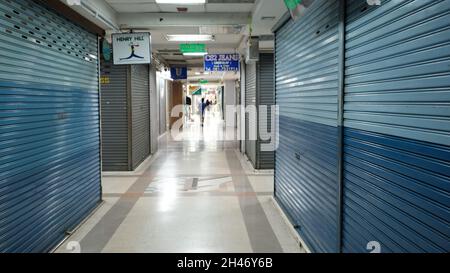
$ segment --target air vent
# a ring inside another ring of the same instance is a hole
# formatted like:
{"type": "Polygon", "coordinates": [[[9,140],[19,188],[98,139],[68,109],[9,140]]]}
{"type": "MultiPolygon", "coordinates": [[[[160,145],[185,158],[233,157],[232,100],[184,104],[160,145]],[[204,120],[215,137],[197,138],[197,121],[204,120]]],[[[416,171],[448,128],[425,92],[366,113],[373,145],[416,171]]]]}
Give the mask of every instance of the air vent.
{"type": "Polygon", "coordinates": [[[261,17],[261,20],[266,21],[272,21],[276,19],[276,17],[274,16],[265,16],[261,17]]]}
{"type": "Polygon", "coordinates": [[[178,7],[177,10],[179,13],[186,13],[188,10],[188,8],[184,7],[178,7]]]}

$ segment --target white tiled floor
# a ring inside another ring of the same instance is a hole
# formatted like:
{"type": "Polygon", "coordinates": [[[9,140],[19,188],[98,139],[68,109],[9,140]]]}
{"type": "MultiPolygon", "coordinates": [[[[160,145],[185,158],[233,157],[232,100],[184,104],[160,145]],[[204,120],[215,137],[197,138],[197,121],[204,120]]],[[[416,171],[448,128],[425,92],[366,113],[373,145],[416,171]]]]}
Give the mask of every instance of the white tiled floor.
{"type": "Polygon", "coordinates": [[[67,241],[81,242],[81,251],[94,252],[252,252],[257,251],[268,252],[278,249],[285,252],[298,252],[302,251],[277,208],[273,205],[273,176],[268,172],[256,172],[244,164],[233,164],[246,161],[236,150],[237,146],[235,142],[217,140],[221,135],[221,123],[217,120],[210,120],[203,130],[193,125],[187,128],[188,136],[187,140],[176,142],[167,137],[161,140],[160,150],[151,160],[147,160],[136,172],[106,173],[103,180],[104,204],[56,251],[66,252],[67,241]],[[237,189],[233,178],[238,179],[240,184],[237,189]],[[245,192],[238,191],[245,188],[245,192]]]}

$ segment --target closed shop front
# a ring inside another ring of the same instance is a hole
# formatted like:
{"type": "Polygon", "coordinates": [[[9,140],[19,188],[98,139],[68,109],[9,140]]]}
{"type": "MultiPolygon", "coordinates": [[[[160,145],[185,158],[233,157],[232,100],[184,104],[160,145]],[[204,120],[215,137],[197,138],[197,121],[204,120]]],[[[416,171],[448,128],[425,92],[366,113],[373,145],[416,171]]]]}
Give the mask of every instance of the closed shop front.
{"type": "Polygon", "coordinates": [[[275,103],[274,78],[274,53],[260,53],[260,60],[258,63],[258,82],[257,97],[258,119],[258,126],[260,131],[258,135],[257,144],[257,148],[256,169],[274,169],[274,134],[271,132],[275,129],[272,125],[272,107],[275,103]],[[261,112],[261,107],[265,107],[267,115],[263,115],[264,111],[261,112]]]}
{"type": "Polygon", "coordinates": [[[150,76],[149,65],[130,65],[130,71],[131,103],[131,115],[132,159],[132,166],[135,170],[150,154],[150,85],[149,80],[150,76]]]}
{"type": "Polygon", "coordinates": [[[344,187],[343,252],[364,252],[368,241],[376,241],[381,244],[381,252],[450,252],[450,116],[450,1],[423,0],[419,1],[383,1],[380,7],[369,7],[361,1],[347,1],[345,78],[344,133],[344,187]]]}
{"type": "Polygon", "coordinates": [[[247,113],[245,117],[245,128],[246,138],[245,148],[247,156],[255,169],[274,169],[274,158],[272,132],[272,107],[275,101],[274,80],[274,53],[261,53],[259,61],[247,64],[245,71],[245,80],[246,84],[245,93],[245,98],[246,106],[255,107],[256,111],[256,119],[252,119],[250,113],[247,113]],[[251,139],[252,133],[257,139],[251,139]],[[261,112],[265,107],[266,111],[261,112]]]}
{"type": "Polygon", "coordinates": [[[131,171],[136,169],[150,154],[151,125],[150,116],[151,112],[150,103],[150,74],[149,65],[113,65],[111,61],[105,61],[102,57],[102,83],[101,87],[102,99],[102,139],[103,167],[103,171],[131,171]]]}
{"type": "Polygon", "coordinates": [[[38,1],[26,0],[22,1],[0,1],[0,224],[0,252],[47,252],[57,245],[71,231],[96,207],[101,197],[101,185],[98,63],[97,59],[98,45],[97,35],[90,33],[49,9],[38,1]]]}
{"type": "MultiPolygon", "coordinates": [[[[247,156],[250,161],[255,167],[256,157],[256,140],[255,138],[257,134],[257,115],[256,111],[252,117],[252,113],[247,111],[245,114],[245,152],[247,156]]],[[[246,85],[245,100],[245,105],[246,109],[252,108],[256,110],[256,104],[257,82],[257,62],[253,62],[246,65],[246,74],[245,79],[246,85]]]]}
{"type": "Polygon", "coordinates": [[[291,218],[298,231],[313,252],[336,252],[338,235],[338,131],[338,108],[337,101],[339,85],[338,80],[339,30],[339,1],[320,0],[315,2],[298,22],[288,21],[276,34],[276,102],[280,108],[279,119],[279,147],[276,152],[275,189],[276,198],[291,218]]]}
{"type": "Polygon", "coordinates": [[[380,6],[370,5],[364,0],[343,1],[315,0],[298,21],[289,20],[276,31],[276,97],[280,110],[279,122],[280,146],[276,153],[276,198],[312,252],[369,252],[368,245],[379,245],[381,252],[450,252],[450,182],[450,111],[448,105],[450,94],[450,47],[449,19],[450,1],[382,1],[380,6]]]}

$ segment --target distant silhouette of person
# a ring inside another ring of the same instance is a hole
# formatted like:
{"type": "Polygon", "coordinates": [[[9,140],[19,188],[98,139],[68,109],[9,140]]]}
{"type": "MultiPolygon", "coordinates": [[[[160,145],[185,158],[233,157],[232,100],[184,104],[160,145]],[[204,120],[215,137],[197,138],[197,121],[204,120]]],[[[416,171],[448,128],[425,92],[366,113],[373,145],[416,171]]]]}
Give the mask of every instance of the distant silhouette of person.
{"type": "Polygon", "coordinates": [[[121,58],[121,60],[128,60],[134,58],[144,59],[145,58],[137,55],[136,56],[135,49],[137,47],[139,47],[139,45],[130,44],[132,45],[130,45],[131,47],[131,55],[129,57],[125,58],[121,58]]]}
{"type": "Polygon", "coordinates": [[[200,103],[199,106],[200,113],[201,125],[203,128],[205,116],[205,111],[206,107],[205,98],[202,98],[200,103]]]}

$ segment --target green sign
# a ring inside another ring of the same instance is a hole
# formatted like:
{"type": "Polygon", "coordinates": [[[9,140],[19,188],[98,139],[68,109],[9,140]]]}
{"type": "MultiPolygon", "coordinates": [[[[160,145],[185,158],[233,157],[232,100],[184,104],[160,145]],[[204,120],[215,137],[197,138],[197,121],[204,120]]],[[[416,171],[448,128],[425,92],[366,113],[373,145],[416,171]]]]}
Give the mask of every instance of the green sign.
{"type": "Polygon", "coordinates": [[[192,96],[193,95],[202,95],[202,90],[200,87],[197,91],[193,92],[192,96]]]}
{"type": "Polygon", "coordinates": [[[183,53],[200,53],[207,52],[205,44],[180,44],[180,51],[183,53]]]}
{"type": "Polygon", "coordinates": [[[200,80],[200,84],[208,84],[208,80],[200,80]]]}
{"type": "Polygon", "coordinates": [[[286,5],[289,10],[293,10],[297,8],[297,6],[301,4],[302,0],[284,0],[284,1],[286,5]]]}

